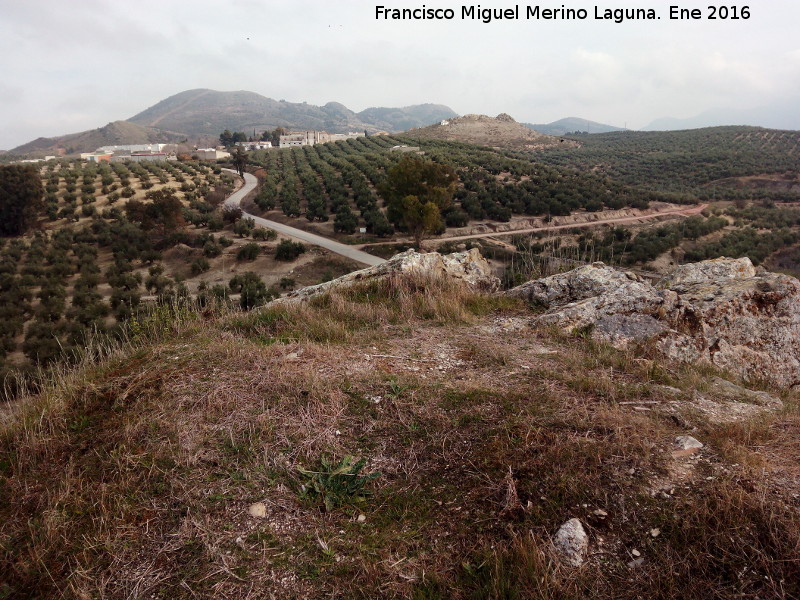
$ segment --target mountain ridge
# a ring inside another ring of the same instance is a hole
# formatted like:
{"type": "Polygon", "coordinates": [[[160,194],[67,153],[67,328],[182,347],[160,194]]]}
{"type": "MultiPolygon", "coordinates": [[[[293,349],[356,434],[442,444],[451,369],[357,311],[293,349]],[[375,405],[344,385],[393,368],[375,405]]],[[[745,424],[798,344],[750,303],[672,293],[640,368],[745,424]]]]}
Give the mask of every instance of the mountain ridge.
{"type": "Polygon", "coordinates": [[[277,100],[250,91],[221,92],[205,88],[185,91],[167,98],[128,119],[132,123],[149,126],[160,125],[167,129],[183,131],[190,135],[214,135],[225,129],[248,131],[253,128],[257,130],[272,129],[279,126],[294,129],[322,129],[335,133],[357,130],[377,131],[382,130],[399,131],[428,124],[455,116],[455,112],[447,106],[435,104],[412,105],[403,107],[372,107],[356,113],[339,102],[331,101],[321,106],[277,100]]]}
{"type": "Polygon", "coordinates": [[[198,88],[169,96],[126,120],[115,121],[101,128],[46,138],[41,137],[10,150],[13,154],[44,153],[75,153],[92,151],[104,144],[142,143],[159,141],[176,142],[185,139],[208,143],[209,138],[214,139],[225,129],[258,133],[278,127],[289,129],[318,129],[336,133],[351,131],[366,131],[370,133],[385,131],[395,132],[426,125],[457,115],[447,106],[431,103],[401,107],[372,107],[357,113],[338,102],[332,101],[322,106],[276,100],[245,90],[227,92],[198,88]],[[111,130],[103,131],[113,124],[111,130]]]}

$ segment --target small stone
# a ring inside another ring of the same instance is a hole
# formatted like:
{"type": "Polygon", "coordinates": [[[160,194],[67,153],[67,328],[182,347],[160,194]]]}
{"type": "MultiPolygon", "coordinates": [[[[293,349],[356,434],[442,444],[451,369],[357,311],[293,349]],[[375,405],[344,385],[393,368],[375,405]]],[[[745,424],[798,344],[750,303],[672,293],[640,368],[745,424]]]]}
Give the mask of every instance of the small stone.
{"type": "Polygon", "coordinates": [[[554,537],[554,543],[555,547],[568,565],[578,567],[583,564],[588,547],[588,537],[579,519],[572,518],[561,526],[554,537]]]}
{"type": "Polygon", "coordinates": [[[253,517],[258,518],[262,518],[266,517],[266,505],[262,502],[257,502],[250,505],[248,509],[248,513],[253,517]]]}
{"type": "Polygon", "coordinates": [[[654,528],[650,530],[650,533],[651,537],[655,538],[659,536],[661,532],[660,533],[660,529],[656,528],[654,528]]]}
{"type": "Polygon", "coordinates": [[[691,436],[685,435],[675,437],[675,444],[679,450],[698,450],[704,447],[704,445],[696,439],[691,436]]]}
{"type": "Polygon", "coordinates": [[[633,549],[631,552],[632,555],[636,557],[640,557],[641,555],[641,554],[637,549],[633,549]]]}
{"type": "Polygon", "coordinates": [[[607,512],[601,509],[597,509],[593,511],[594,515],[601,518],[604,518],[608,516],[607,512]]]}
{"type": "Polygon", "coordinates": [[[359,514],[357,518],[357,522],[362,523],[366,521],[366,516],[362,513],[363,514],[359,514]]]}
{"type": "Polygon", "coordinates": [[[628,567],[633,569],[634,568],[640,567],[643,563],[645,558],[641,557],[633,561],[628,562],[627,565],[628,567]]]}

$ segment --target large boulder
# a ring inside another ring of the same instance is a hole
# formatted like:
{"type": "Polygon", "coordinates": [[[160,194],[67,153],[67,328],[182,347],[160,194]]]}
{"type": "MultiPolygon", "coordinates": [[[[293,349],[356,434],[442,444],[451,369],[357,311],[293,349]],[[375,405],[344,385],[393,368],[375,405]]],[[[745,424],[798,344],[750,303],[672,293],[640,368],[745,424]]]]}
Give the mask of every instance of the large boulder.
{"type": "Polygon", "coordinates": [[[536,323],[556,325],[568,330],[583,328],[622,349],[635,342],[652,340],[660,351],[668,357],[691,362],[704,361],[729,370],[749,380],[764,379],[783,387],[800,386],[800,281],[790,276],[756,270],[748,258],[734,259],[723,258],[680,267],[656,287],[631,272],[620,271],[598,263],[528,283],[508,291],[510,295],[525,298],[548,309],[536,319],[536,323]]]}
{"type": "Polygon", "coordinates": [[[443,277],[455,279],[474,289],[490,292],[497,290],[499,286],[499,279],[493,274],[490,266],[477,249],[445,255],[434,252],[428,253],[417,252],[412,249],[396,255],[384,263],[347,274],[331,281],[299,289],[280,299],[280,302],[302,301],[327,292],[333,289],[345,287],[361,282],[403,274],[424,277],[443,277]]]}

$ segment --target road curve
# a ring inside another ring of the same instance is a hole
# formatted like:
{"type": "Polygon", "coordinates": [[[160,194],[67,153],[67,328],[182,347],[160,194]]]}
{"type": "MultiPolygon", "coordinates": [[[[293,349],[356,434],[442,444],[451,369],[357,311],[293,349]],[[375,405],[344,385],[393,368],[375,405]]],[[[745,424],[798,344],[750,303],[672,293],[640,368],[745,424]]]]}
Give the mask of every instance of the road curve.
{"type": "MultiPolygon", "coordinates": [[[[326,249],[350,259],[371,266],[377,265],[386,262],[385,260],[339,242],[280,223],[262,218],[243,211],[243,215],[254,220],[256,224],[272,229],[280,233],[326,249]]],[[[244,186],[227,198],[225,202],[226,206],[240,207],[241,203],[245,196],[258,186],[256,177],[249,173],[244,173],[244,186]]],[[[223,169],[237,175],[236,171],[229,169],[223,169]]]]}

